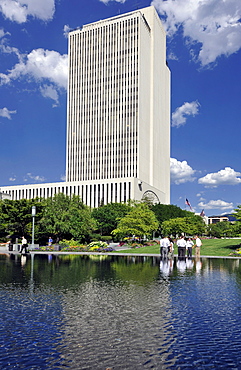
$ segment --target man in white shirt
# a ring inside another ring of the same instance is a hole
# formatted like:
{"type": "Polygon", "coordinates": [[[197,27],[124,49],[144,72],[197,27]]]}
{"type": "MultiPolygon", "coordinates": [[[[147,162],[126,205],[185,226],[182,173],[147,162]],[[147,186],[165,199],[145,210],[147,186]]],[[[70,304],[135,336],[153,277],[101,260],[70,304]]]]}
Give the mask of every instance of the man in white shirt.
{"type": "Polygon", "coordinates": [[[178,258],[183,259],[185,258],[186,248],[186,239],[185,241],[183,234],[180,238],[180,240],[179,238],[177,242],[178,250],[178,258]]]}
{"type": "Polygon", "coordinates": [[[165,238],[162,238],[160,242],[160,246],[161,258],[167,259],[165,258],[167,258],[170,246],[170,239],[169,241],[168,237],[163,237],[165,238]]]}
{"type": "Polygon", "coordinates": [[[197,236],[199,235],[196,235],[195,238],[196,242],[195,246],[196,250],[195,256],[199,258],[200,258],[200,248],[202,245],[201,239],[197,236]]]}
{"type": "Polygon", "coordinates": [[[28,247],[26,238],[23,236],[22,239],[22,243],[20,253],[24,253],[23,252],[24,249],[26,254],[27,252],[27,247],[28,247]]]}

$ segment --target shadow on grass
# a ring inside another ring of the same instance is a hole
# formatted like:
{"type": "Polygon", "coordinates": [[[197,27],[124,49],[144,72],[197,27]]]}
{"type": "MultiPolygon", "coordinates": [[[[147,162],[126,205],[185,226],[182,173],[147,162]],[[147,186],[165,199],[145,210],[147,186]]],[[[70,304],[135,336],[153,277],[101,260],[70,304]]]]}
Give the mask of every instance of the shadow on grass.
{"type": "Polygon", "coordinates": [[[235,245],[231,245],[223,247],[224,249],[228,249],[235,250],[241,247],[241,245],[239,244],[235,245]]]}

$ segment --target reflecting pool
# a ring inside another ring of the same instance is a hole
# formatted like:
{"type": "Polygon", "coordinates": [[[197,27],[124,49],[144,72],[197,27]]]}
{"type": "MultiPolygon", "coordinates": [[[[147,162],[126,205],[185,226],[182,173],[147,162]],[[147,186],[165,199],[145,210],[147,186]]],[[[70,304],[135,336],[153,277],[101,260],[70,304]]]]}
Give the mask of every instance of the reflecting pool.
{"type": "Polygon", "coordinates": [[[239,259],[207,259],[164,262],[155,257],[86,256],[72,255],[0,255],[0,317],[1,321],[0,336],[0,369],[169,369],[241,369],[241,268],[239,259]]]}

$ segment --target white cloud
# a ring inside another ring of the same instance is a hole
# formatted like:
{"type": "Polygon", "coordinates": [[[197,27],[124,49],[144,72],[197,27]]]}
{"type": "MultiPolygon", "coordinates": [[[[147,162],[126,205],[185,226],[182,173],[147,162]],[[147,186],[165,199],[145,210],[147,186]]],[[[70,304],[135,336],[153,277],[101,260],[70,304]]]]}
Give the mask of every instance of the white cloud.
{"type": "Polygon", "coordinates": [[[193,177],[195,173],[195,169],[194,171],[187,163],[187,161],[178,161],[178,160],[174,158],[170,158],[170,168],[171,178],[171,182],[178,185],[182,183],[189,182],[191,182],[195,180],[195,177],[193,177]]]}
{"type": "Polygon", "coordinates": [[[48,21],[52,19],[55,11],[55,1],[53,0],[0,0],[0,10],[4,17],[14,22],[21,23],[26,22],[29,16],[37,18],[44,21],[48,21]]]}
{"type": "Polygon", "coordinates": [[[176,109],[172,114],[172,126],[175,127],[179,127],[185,124],[188,116],[192,115],[193,117],[199,113],[199,109],[200,105],[198,101],[195,101],[191,102],[186,102],[181,106],[176,109]]]}
{"type": "Polygon", "coordinates": [[[169,35],[171,36],[181,29],[189,45],[193,45],[192,54],[200,61],[203,66],[215,62],[218,57],[222,55],[228,56],[238,51],[241,47],[241,4],[240,0],[165,0],[153,0],[152,3],[164,18],[164,24],[169,35]]]}
{"type": "Polygon", "coordinates": [[[178,60],[177,54],[176,56],[172,51],[168,53],[167,59],[172,60],[178,60]]]}
{"type": "Polygon", "coordinates": [[[107,4],[112,1],[115,1],[121,3],[125,3],[126,0],[99,0],[105,4],[107,4]]]}
{"type": "Polygon", "coordinates": [[[64,35],[67,39],[68,37],[68,35],[71,29],[69,26],[70,25],[64,25],[63,32],[64,35]]]}
{"type": "Polygon", "coordinates": [[[233,202],[229,203],[222,200],[212,200],[207,203],[201,202],[198,205],[199,207],[207,210],[208,209],[220,209],[222,211],[230,209],[234,208],[233,207],[233,202]]]}
{"type": "Polygon", "coordinates": [[[40,90],[44,97],[52,98],[58,105],[58,91],[67,88],[68,70],[68,58],[66,54],[62,55],[55,51],[40,49],[32,50],[28,55],[21,54],[17,48],[1,45],[0,48],[3,53],[15,53],[18,58],[18,63],[10,70],[5,74],[0,72],[0,85],[9,84],[13,81],[27,76],[27,81],[33,80],[38,83],[44,83],[40,90]],[[49,81],[50,85],[45,84],[49,81]]]}
{"type": "Polygon", "coordinates": [[[237,176],[241,176],[241,172],[237,172],[233,169],[229,167],[225,167],[225,169],[221,170],[216,173],[210,173],[205,176],[201,178],[199,178],[198,183],[205,186],[206,187],[216,187],[222,185],[236,185],[241,183],[241,178],[237,176]]]}
{"type": "Polygon", "coordinates": [[[16,181],[16,177],[14,176],[15,177],[11,177],[10,176],[9,181],[13,182],[16,181]]]}
{"type": "Polygon", "coordinates": [[[0,38],[3,38],[8,35],[12,35],[8,32],[5,32],[3,28],[0,28],[0,38]]]}
{"type": "Polygon", "coordinates": [[[36,175],[32,175],[32,173],[27,173],[27,178],[26,176],[25,181],[29,181],[27,180],[29,179],[39,182],[44,182],[46,179],[42,176],[36,175]]]}
{"type": "Polygon", "coordinates": [[[40,89],[42,96],[45,97],[49,98],[53,100],[54,100],[55,104],[52,106],[54,107],[58,105],[59,103],[59,95],[56,89],[53,85],[46,85],[46,84],[42,86],[41,85],[40,89]]]}
{"type": "Polygon", "coordinates": [[[22,55],[18,63],[10,70],[7,75],[1,74],[2,78],[5,76],[4,82],[9,82],[12,80],[17,79],[25,75],[27,75],[38,81],[45,79],[47,79],[51,81],[60,87],[66,88],[67,84],[68,66],[68,62],[67,55],[62,55],[55,51],[40,49],[32,50],[27,56],[22,55]]]}
{"type": "Polygon", "coordinates": [[[16,110],[14,111],[7,110],[9,109],[5,107],[1,109],[0,110],[0,117],[8,118],[10,121],[12,117],[11,116],[12,114],[16,114],[17,111],[16,110]]]}

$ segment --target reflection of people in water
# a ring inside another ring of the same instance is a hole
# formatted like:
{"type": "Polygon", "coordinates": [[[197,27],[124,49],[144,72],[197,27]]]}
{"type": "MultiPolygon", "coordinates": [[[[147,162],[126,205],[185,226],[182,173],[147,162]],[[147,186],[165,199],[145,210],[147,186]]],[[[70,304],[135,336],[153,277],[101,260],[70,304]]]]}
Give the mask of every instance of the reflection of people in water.
{"type": "Polygon", "coordinates": [[[201,271],[202,265],[200,258],[197,258],[196,261],[196,272],[199,273],[201,271]]]}
{"type": "Polygon", "coordinates": [[[168,276],[173,269],[173,261],[172,259],[168,260],[170,259],[164,259],[160,261],[160,270],[163,275],[164,276],[168,276]]]}
{"type": "Polygon", "coordinates": [[[178,258],[177,264],[177,268],[180,272],[184,272],[186,269],[186,262],[185,258],[181,257],[182,258],[178,258]]]}
{"type": "Polygon", "coordinates": [[[194,265],[194,263],[192,259],[193,258],[188,258],[186,261],[186,265],[187,269],[192,269],[194,265]]]}

